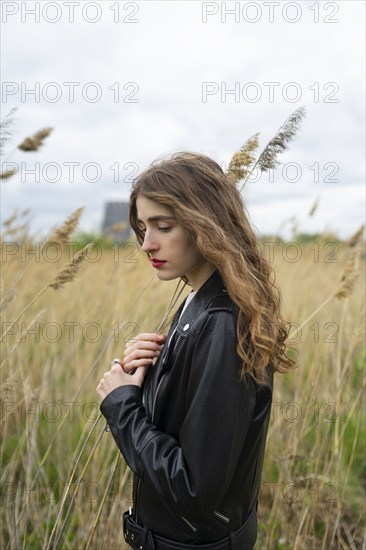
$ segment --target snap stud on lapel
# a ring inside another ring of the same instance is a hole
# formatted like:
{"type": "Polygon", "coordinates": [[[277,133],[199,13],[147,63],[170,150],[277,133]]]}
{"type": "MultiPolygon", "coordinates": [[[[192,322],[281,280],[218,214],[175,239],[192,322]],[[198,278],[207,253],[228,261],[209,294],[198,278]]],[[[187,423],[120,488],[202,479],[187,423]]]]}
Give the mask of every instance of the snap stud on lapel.
{"type": "Polygon", "coordinates": [[[188,323],[183,327],[183,331],[189,330],[188,329],[190,325],[188,323]]]}

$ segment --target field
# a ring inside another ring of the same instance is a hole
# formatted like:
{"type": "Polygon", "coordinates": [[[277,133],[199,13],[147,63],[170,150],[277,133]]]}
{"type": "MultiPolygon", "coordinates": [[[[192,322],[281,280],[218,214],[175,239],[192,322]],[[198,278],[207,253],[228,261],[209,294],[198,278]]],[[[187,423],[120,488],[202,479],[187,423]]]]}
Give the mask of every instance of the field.
{"type": "MultiPolygon", "coordinates": [[[[2,243],[2,265],[1,450],[1,549],[120,549],[123,545],[121,515],[131,502],[131,475],[99,415],[99,398],[94,390],[112,358],[123,355],[125,342],[141,331],[156,331],[170,303],[178,281],[160,282],[135,243],[91,249],[73,272],[71,266],[57,279],[61,269],[74,258],[75,250],[71,245],[36,245],[24,235],[11,238],[10,230],[2,243]],[[64,285],[47,286],[55,278],[64,285]]],[[[365,385],[364,298],[365,255],[361,244],[332,241],[325,234],[315,241],[288,243],[261,243],[275,270],[283,296],[283,316],[294,324],[288,352],[297,360],[297,367],[291,374],[277,374],[259,505],[258,550],[266,549],[358,549],[364,547],[365,433],[364,392],[365,385]],[[345,269],[347,277],[338,296],[334,297],[345,269]]],[[[177,306],[189,291],[186,286],[177,306]]]]}

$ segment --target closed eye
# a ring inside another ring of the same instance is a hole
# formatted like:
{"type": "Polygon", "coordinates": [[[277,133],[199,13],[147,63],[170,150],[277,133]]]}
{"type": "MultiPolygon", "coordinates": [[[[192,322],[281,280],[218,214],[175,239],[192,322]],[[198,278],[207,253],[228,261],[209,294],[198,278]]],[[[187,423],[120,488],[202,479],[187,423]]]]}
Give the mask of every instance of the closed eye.
{"type": "MultiPolygon", "coordinates": [[[[160,231],[165,232],[169,232],[172,228],[173,227],[162,227],[157,229],[160,231]]],[[[146,231],[146,229],[142,228],[140,228],[140,231],[144,234],[146,231]]]]}

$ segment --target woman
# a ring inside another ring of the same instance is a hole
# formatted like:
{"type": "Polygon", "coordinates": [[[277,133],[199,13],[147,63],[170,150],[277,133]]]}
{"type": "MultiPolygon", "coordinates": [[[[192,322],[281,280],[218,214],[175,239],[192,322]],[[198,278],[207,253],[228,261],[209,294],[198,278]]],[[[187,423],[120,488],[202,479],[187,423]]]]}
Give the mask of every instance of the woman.
{"type": "Polygon", "coordinates": [[[272,398],[273,370],[285,372],[293,363],[284,353],[289,326],[280,317],[280,294],[272,279],[272,270],[262,255],[246,214],[239,192],[216,162],[203,155],[177,152],[170,158],[153,164],[135,180],[130,200],[130,223],[144,252],[149,256],[161,282],[180,278],[193,289],[178,309],[167,334],[142,333],[126,345],[123,361],[116,358],[96,389],[102,399],[101,408],[115,440],[127,463],[134,473],[133,507],[123,514],[125,539],[132,548],[164,550],[180,549],[241,550],[253,548],[257,534],[257,511],[261,472],[272,398]]]}

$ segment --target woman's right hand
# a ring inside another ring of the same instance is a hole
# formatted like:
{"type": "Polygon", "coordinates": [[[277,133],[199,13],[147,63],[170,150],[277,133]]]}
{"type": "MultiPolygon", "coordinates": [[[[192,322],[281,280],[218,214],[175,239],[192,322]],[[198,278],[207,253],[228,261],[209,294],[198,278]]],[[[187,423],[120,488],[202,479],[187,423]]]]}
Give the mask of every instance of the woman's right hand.
{"type": "Polygon", "coordinates": [[[167,337],[166,334],[161,335],[157,333],[139,333],[134,339],[127,341],[124,353],[124,357],[122,365],[123,370],[127,373],[133,373],[137,367],[150,365],[154,359],[158,357],[167,337]]]}

